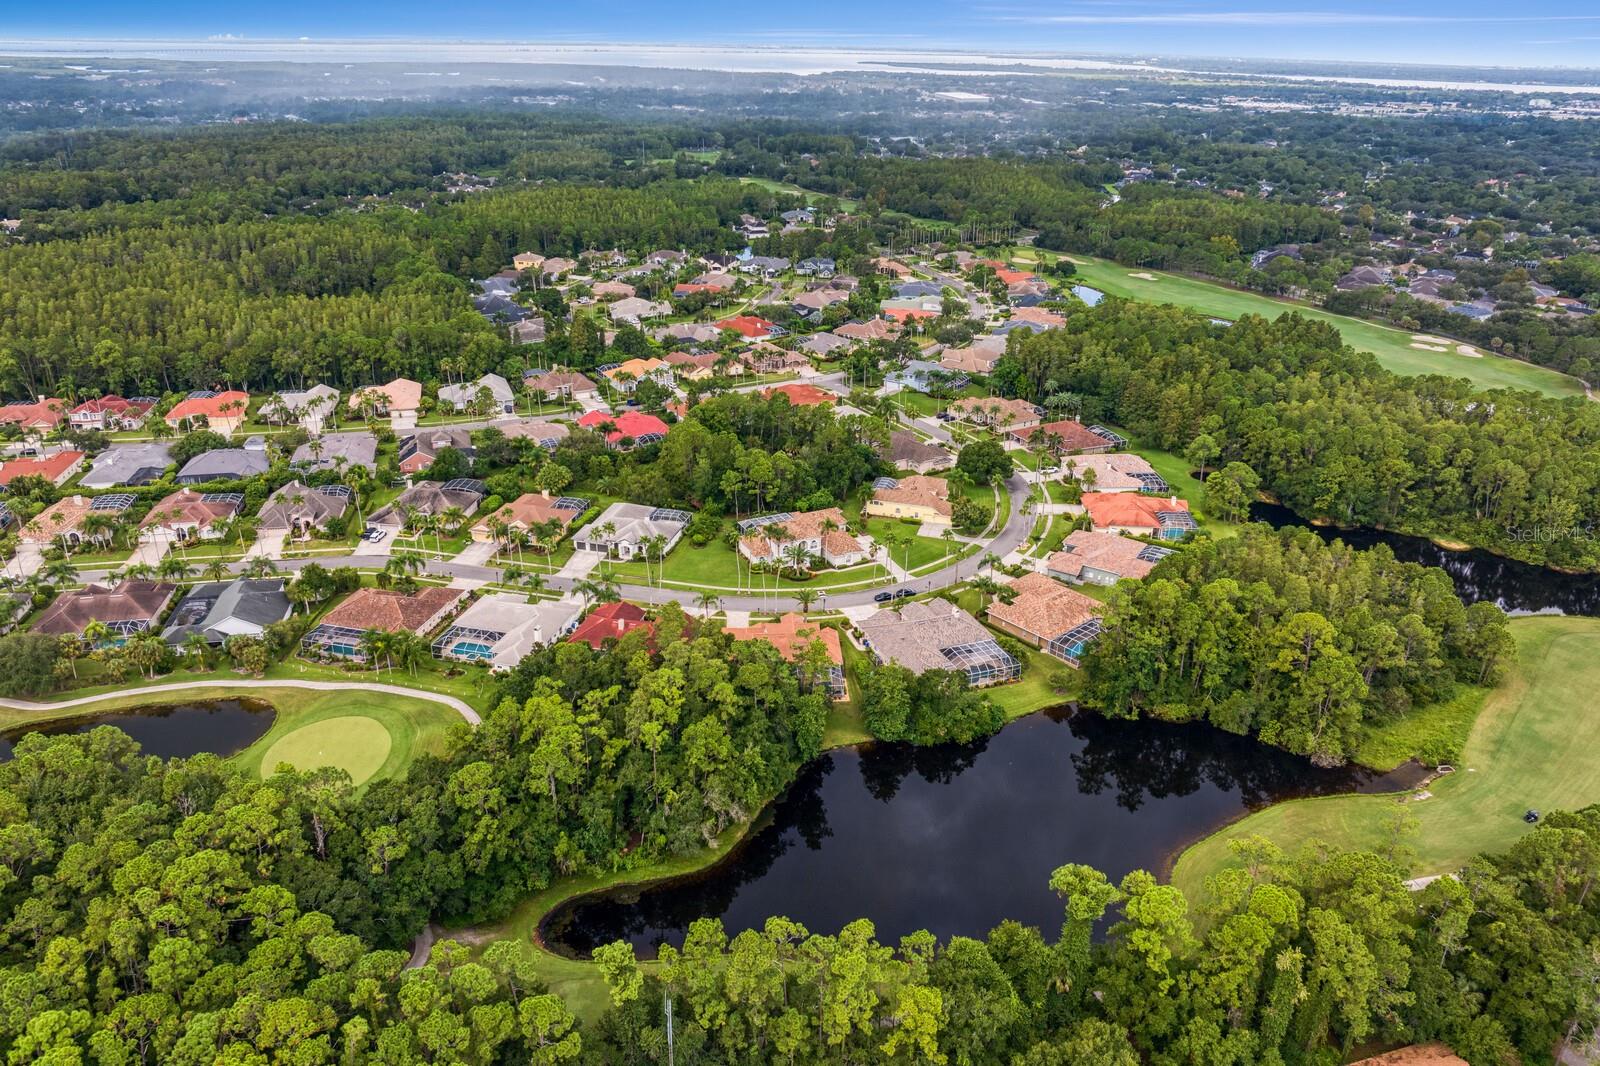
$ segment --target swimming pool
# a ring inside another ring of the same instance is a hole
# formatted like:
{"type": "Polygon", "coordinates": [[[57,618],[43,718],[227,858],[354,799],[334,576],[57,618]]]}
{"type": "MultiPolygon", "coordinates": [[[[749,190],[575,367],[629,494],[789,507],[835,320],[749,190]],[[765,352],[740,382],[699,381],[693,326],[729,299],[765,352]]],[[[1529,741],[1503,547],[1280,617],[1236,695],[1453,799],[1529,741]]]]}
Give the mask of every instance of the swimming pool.
{"type": "Polygon", "coordinates": [[[492,646],[478,642],[462,641],[452,645],[451,652],[454,657],[472,659],[486,659],[492,657],[492,646]]]}

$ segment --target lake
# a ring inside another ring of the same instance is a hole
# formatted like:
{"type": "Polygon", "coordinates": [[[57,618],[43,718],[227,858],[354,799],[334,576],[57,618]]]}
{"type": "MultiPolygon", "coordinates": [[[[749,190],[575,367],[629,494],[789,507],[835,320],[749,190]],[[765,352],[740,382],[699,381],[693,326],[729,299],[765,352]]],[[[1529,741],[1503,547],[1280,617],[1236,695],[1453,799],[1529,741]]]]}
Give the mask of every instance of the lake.
{"type": "Polygon", "coordinates": [[[1182,847],[1252,809],[1292,796],[1406,788],[1423,773],[1415,765],[1381,776],[1358,768],[1319,769],[1288,753],[1204,725],[1114,720],[1062,708],[1021,719],[982,743],[923,748],[887,743],[829,753],[810,764],[737,849],[709,870],[652,887],[623,889],[578,898],[550,912],[539,931],[552,950],[580,958],[606,942],[626,938],[647,955],[662,941],[680,943],[690,922],[702,916],[722,917],[730,935],[781,914],[827,934],[860,917],[871,918],[885,943],[923,927],[940,936],[982,935],[1005,917],[1040,926],[1052,938],[1061,921],[1061,905],[1046,885],[1054,867],[1069,862],[1093,865],[1115,880],[1134,869],[1163,870],[1182,847]]]}
{"type": "Polygon", "coordinates": [[[203,701],[122,711],[51,721],[9,730],[0,735],[0,761],[11,758],[15,743],[29,732],[57,735],[87,732],[101,725],[118,727],[139,743],[144,754],[167,758],[182,757],[208,752],[223,756],[235,755],[264,735],[272,725],[276,714],[270,705],[260,701],[231,699],[203,701]]]}
{"type": "Polygon", "coordinates": [[[1327,541],[1338,539],[1363,550],[1382,542],[1402,561],[1442,568],[1451,576],[1459,596],[1467,602],[1492,601],[1511,614],[1557,613],[1600,617],[1600,574],[1569,574],[1503,557],[1480,549],[1452,551],[1423,538],[1365,528],[1345,529],[1310,525],[1287,507],[1257,502],[1251,506],[1250,518],[1276,527],[1297,525],[1313,529],[1327,541]]]}

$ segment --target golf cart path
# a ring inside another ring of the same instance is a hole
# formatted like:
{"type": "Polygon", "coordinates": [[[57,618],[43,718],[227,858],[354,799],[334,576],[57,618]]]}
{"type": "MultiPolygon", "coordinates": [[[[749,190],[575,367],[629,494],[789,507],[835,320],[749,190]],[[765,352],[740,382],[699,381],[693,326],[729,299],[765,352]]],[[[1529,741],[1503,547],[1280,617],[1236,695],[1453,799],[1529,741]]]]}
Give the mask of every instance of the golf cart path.
{"type": "Polygon", "coordinates": [[[87,705],[108,700],[123,698],[131,694],[178,692],[206,688],[239,688],[262,689],[285,688],[325,691],[354,691],[379,692],[440,703],[456,711],[472,726],[481,724],[481,716],[464,701],[455,697],[407,687],[378,683],[338,682],[288,679],[284,680],[220,680],[192,681],[135,688],[66,700],[41,702],[0,698],[0,707],[25,711],[48,711],[87,705]]]}

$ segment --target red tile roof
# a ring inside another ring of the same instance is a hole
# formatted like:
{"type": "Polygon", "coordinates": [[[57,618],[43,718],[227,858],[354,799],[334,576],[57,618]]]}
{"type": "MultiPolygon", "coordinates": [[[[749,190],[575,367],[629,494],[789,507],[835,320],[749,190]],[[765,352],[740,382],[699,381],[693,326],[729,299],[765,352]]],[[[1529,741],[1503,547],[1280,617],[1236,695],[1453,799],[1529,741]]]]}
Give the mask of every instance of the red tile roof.
{"type": "Polygon", "coordinates": [[[769,399],[780,394],[788,397],[792,405],[798,407],[837,404],[838,396],[824,389],[807,383],[788,383],[765,389],[762,396],[769,399]]]}
{"type": "Polygon", "coordinates": [[[52,398],[39,400],[33,403],[20,403],[8,404],[0,408],[0,423],[13,423],[26,427],[54,428],[61,422],[68,407],[66,401],[52,398]]]}
{"type": "Polygon", "coordinates": [[[243,418],[249,399],[248,394],[238,390],[228,390],[211,397],[183,400],[171,409],[165,417],[168,424],[176,424],[186,418],[243,418]]]}
{"type": "Polygon", "coordinates": [[[785,660],[795,662],[802,647],[819,640],[826,648],[830,662],[843,666],[842,650],[837,630],[810,622],[797,612],[789,612],[778,621],[753,624],[745,627],[725,626],[725,631],[736,640],[742,641],[762,639],[771,642],[785,660]]]}
{"type": "Polygon", "coordinates": [[[618,638],[635,629],[643,627],[653,632],[654,628],[641,608],[624,600],[598,605],[569,637],[569,641],[586,643],[595,650],[599,650],[607,638],[618,638]]]}
{"type": "Polygon", "coordinates": [[[410,596],[394,590],[370,588],[358,589],[321,619],[320,624],[341,626],[359,630],[376,630],[388,632],[408,631],[419,632],[440,614],[460,601],[466,594],[463,590],[444,587],[423,587],[410,596]]]}
{"type": "Polygon", "coordinates": [[[743,315],[722,320],[714,323],[718,329],[731,330],[751,339],[768,337],[776,327],[774,323],[757,316],[743,315]]]}
{"type": "Polygon", "coordinates": [[[1189,502],[1176,497],[1152,497],[1126,493],[1084,493],[1081,499],[1095,529],[1114,527],[1157,529],[1161,527],[1157,512],[1189,512],[1189,502]]]}
{"type": "Polygon", "coordinates": [[[600,411],[591,411],[582,416],[578,425],[598,431],[598,427],[608,422],[613,423],[616,428],[606,435],[608,443],[615,444],[626,438],[636,440],[647,434],[667,434],[669,427],[665,422],[656,416],[636,411],[628,411],[615,415],[600,411]]]}
{"type": "Polygon", "coordinates": [[[1010,435],[1025,443],[1031,441],[1040,432],[1050,446],[1061,452],[1087,451],[1093,449],[1107,449],[1112,446],[1110,441],[1092,432],[1080,423],[1071,419],[1045,423],[1035,427],[1012,430],[1010,435]]]}
{"type": "Polygon", "coordinates": [[[68,471],[76,467],[86,457],[84,452],[67,450],[42,458],[18,458],[0,463],[0,485],[8,485],[14,478],[26,476],[41,476],[54,483],[68,471]]]}
{"type": "Polygon", "coordinates": [[[916,308],[886,308],[883,313],[896,322],[903,322],[920,319],[933,319],[938,317],[941,312],[916,308]]]}

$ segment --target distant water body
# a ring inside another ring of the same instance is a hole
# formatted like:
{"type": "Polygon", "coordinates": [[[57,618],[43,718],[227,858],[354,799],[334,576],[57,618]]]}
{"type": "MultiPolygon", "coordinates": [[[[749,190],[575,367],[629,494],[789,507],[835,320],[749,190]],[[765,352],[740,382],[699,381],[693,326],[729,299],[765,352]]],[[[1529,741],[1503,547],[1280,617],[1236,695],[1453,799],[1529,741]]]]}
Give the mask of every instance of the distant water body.
{"type": "Polygon", "coordinates": [[[1600,94],[1600,84],[1570,85],[1523,82],[1436,80],[1412,77],[1216,72],[1197,67],[1163,66],[1099,58],[1025,52],[843,48],[821,45],[775,45],[740,46],[443,40],[192,40],[170,39],[126,40],[0,39],[0,55],[86,57],[197,62],[426,63],[417,76],[460,76],[449,64],[496,64],[610,66],[801,75],[859,72],[890,72],[969,76],[1079,70],[1188,75],[1461,91],[1600,94]]]}

